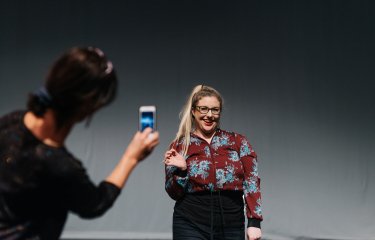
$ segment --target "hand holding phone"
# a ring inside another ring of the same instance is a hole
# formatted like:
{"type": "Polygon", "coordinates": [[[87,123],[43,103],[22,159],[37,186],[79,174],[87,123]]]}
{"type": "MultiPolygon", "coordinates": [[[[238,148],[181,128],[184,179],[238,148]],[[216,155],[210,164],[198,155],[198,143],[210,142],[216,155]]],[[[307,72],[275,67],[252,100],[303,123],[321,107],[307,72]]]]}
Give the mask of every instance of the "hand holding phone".
{"type": "Polygon", "coordinates": [[[154,106],[141,106],[139,109],[139,131],[141,131],[142,132],[145,128],[150,127],[154,132],[156,129],[156,107],[154,106]]]}

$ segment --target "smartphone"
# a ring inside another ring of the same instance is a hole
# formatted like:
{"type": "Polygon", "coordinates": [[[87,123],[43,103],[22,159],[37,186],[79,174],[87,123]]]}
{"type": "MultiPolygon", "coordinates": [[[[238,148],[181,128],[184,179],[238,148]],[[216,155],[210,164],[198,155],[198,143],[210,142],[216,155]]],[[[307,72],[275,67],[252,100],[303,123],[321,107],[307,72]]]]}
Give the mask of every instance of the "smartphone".
{"type": "Polygon", "coordinates": [[[156,129],[156,107],[154,106],[140,106],[139,111],[139,131],[143,132],[142,131],[146,128],[149,127],[153,129],[154,132],[156,129]]]}

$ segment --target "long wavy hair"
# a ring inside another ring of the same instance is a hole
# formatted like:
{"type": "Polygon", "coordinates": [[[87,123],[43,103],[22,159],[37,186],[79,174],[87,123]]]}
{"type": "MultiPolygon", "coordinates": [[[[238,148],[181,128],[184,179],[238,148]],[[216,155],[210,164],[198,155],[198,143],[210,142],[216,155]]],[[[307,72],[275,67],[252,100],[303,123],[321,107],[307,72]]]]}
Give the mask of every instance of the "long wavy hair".
{"type": "Polygon", "coordinates": [[[190,133],[195,130],[194,117],[191,111],[195,108],[198,101],[204,97],[216,97],[220,103],[220,107],[222,110],[223,103],[223,99],[220,93],[212,87],[203,85],[196,85],[193,89],[184,106],[180,114],[180,122],[178,131],[174,140],[174,142],[178,141],[183,140],[182,147],[182,151],[184,156],[186,156],[188,149],[190,141],[190,133]]]}

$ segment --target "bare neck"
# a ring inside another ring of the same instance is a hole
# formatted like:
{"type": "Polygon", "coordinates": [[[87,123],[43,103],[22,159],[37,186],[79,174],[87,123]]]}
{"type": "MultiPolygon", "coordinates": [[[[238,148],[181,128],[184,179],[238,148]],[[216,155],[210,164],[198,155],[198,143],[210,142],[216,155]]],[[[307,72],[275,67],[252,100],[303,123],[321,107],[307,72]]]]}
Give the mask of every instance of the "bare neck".
{"type": "Polygon", "coordinates": [[[215,131],[211,132],[213,133],[206,134],[200,131],[195,130],[194,133],[198,136],[206,141],[210,144],[213,137],[215,133],[215,131]]]}
{"type": "Polygon", "coordinates": [[[68,126],[64,126],[61,128],[57,128],[55,114],[52,110],[47,110],[45,114],[41,117],[36,116],[33,112],[26,112],[24,119],[24,123],[27,129],[29,129],[33,135],[45,144],[49,146],[56,147],[60,147],[64,146],[64,142],[74,124],[69,124],[68,126]]]}

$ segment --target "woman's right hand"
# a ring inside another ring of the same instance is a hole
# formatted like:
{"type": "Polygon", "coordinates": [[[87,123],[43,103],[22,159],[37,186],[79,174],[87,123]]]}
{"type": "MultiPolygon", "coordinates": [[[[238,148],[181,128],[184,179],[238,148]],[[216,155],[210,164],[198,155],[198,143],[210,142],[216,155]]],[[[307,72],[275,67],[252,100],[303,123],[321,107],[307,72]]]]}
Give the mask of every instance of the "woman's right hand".
{"type": "Polygon", "coordinates": [[[170,166],[174,166],[178,168],[183,171],[185,171],[187,168],[186,162],[185,158],[174,149],[171,149],[165,152],[164,161],[165,165],[170,166]]]}
{"type": "Polygon", "coordinates": [[[129,144],[124,154],[125,158],[129,159],[134,160],[137,162],[141,161],[149,155],[158,144],[159,142],[159,133],[157,132],[152,132],[152,128],[146,128],[143,132],[139,132],[139,131],[135,134],[132,140],[129,144]]]}
{"type": "Polygon", "coordinates": [[[147,128],[142,132],[137,132],[132,139],[119,162],[112,172],[106,179],[106,181],[111,183],[121,188],[124,186],[130,174],[137,164],[149,155],[153,150],[159,142],[159,136],[158,132],[152,132],[152,128],[147,128]]]}

